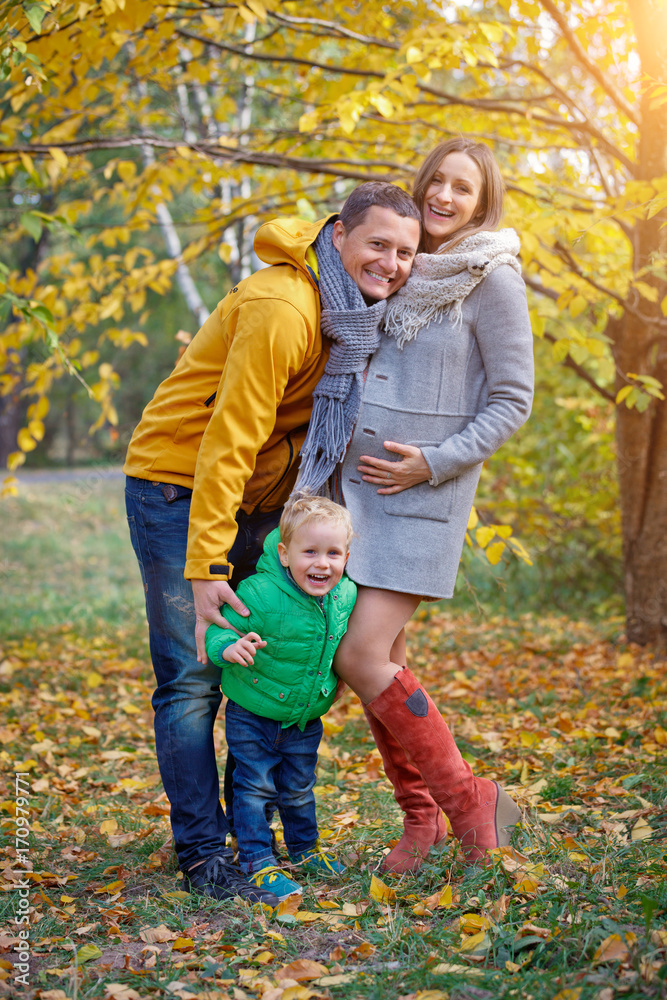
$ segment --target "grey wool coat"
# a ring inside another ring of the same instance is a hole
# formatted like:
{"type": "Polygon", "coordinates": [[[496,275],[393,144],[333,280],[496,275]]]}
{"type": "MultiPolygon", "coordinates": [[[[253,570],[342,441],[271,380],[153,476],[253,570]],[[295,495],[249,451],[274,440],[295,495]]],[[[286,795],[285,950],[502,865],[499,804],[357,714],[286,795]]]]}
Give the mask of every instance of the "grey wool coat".
{"type": "Polygon", "coordinates": [[[534,374],[531,330],[523,280],[510,265],[501,265],[485,277],[463,302],[463,323],[457,327],[446,317],[428,324],[400,351],[394,338],[383,334],[367,374],[360,412],[341,472],[344,501],[351,512],[355,533],[346,572],[357,584],[435,598],[450,598],[453,591],[470,513],[482,465],[528,418],[532,403],[534,374]],[[431,471],[431,480],[393,495],[377,495],[377,486],[363,481],[357,467],[362,454],[387,459],[399,458],[382,447],[385,439],[420,447],[431,471]]]}

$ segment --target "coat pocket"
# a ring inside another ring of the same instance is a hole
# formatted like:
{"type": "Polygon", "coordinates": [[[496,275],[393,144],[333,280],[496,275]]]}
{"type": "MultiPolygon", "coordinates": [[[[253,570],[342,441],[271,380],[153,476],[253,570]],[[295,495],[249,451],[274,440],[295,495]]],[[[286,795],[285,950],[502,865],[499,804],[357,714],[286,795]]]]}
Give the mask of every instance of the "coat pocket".
{"type": "MultiPolygon", "coordinates": [[[[385,513],[395,516],[421,518],[444,522],[449,522],[456,497],[458,479],[454,478],[434,487],[427,482],[416,485],[396,494],[387,494],[383,496],[385,513]]],[[[438,447],[441,442],[423,441],[409,441],[405,443],[417,447],[438,447]]]]}
{"type": "Polygon", "coordinates": [[[292,702],[292,688],[282,683],[264,675],[252,675],[252,681],[253,685],[257,676],[258,707],[251,708],[256,714],[265,715],[270,718],[285,718],[289,713],[284,707],[292,702]],[[274,715],[277,709],[279,712],[282,708],[283,714],[278,716],[274,715]]]}

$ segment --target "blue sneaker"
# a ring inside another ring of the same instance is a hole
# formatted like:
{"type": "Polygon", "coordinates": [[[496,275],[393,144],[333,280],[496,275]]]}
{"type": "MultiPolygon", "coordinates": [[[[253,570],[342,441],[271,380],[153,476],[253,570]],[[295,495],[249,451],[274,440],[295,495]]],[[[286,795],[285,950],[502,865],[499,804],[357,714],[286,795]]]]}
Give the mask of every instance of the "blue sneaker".
{"type": "Polygon", "coordinates": [[[301,870],[312,874],[341,875],[347,870],[335,857],[323,849],[318,839],[311,849],[294,856],[290,855],[290,861],[299,866],[301,870]]]}
{"type": "Polygon", "coordinates": [[[273,894],[277,897],[278,901],[282,901],[294,894],[302,894],[302,888],[286,876],[280,869],[273,865],[269,865],[261,869],[257,872],[247,876],[249,881],[252,882],[260,889],[273,894]]]}

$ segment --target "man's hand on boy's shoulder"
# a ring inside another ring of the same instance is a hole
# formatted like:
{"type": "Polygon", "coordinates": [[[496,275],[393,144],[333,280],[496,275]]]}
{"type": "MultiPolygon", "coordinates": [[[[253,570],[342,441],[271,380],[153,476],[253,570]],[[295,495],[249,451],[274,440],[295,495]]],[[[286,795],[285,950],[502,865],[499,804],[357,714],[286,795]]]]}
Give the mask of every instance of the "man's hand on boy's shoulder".
{"type": "Polygon", "coordinates": [[[249,666],[254,665],[254,659],[257,649],[264,648],[267,644],[256,632],[249,632],[230,645],[225,648],[222,654],[223,659],[228,662],[249,666]]]}

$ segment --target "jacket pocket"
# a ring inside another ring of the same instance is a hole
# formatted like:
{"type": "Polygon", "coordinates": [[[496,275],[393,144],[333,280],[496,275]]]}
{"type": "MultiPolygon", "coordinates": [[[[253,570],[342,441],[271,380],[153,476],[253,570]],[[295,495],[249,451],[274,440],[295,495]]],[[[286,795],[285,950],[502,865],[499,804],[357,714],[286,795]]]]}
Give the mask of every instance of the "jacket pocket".
{"type": "MultiPolygon", "coordinates": [[[[383,497],[385,513],[395,516],[420,518],[446,522],[450,520],[456,497],[458,479],[454,478],[436,486],[431,486],[427,481],[395,494],[385,494],[383,497]]],[[[421,441],[409,441],[405,443],[417,447],[438,447],[441,442],[421,441]]]]}
{"type": "MultiPolygon", "coordinates": [[[[258,700],[258,709],[252,708],[257,714],[265,714],[270,718],[275,718],[275,711],[280,707],[284,707],[292,702],[292,688],[265,675],[259,675],[253,674],[251,682],[257,690],[258,700]],[[258,678],[255,686],[255,678],[258,678]]],[[[278,717],[283,718],[285,713],[283,708],[283,715],[278,717]]]]}

